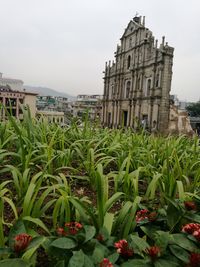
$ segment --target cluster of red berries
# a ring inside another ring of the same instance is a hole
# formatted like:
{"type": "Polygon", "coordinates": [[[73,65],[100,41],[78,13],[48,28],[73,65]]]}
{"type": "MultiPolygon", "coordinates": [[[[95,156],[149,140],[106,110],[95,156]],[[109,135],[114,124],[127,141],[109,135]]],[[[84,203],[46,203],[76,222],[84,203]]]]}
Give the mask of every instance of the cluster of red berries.
{"type": "Polygon", "coordinates": [[[82,224],[81,224],[77,222],[68,222],[70,223],[65,223],[64,229],[63,227],[61,227],[57,228],[57,234],[60,236],[75,235],[83,228],[82,224]]]}
{"type": "Polygon", "coordinates": [[[110,262],[108,258],[104,258],[100,263],[100,267],[114,267],[112,263],[110,262]]]}
{"type": "Polygon", "coordinates": [[[185,224],[187,225],[183,226],[182,231],[183,232],[190,234],[192,234],[199,242],[200,240],[200,224],[196,223],[188,223],[190,224],[185,224]]]}
{"type": "Polygon", "coordinates": [[[193,211],[197,210],[197,206],[195,202],[193,201],[186,201],[185,200],[184,205],[187,210],[195,210],[193,211]]]}
{"type": "Polygon", "coordinates": [[[157,217],[157,213],[155,212],[150,212],[150,211],[146,209],[143,209],[141,210],[136,213],[136,222],[138,223],[147,219],[147,220],[151,222],[155,221],[157,217]]]}
{"type": "Polygon", "coordinates": [[[200,267],[200,254],[198,253],[192,253],[190,254],[189,263],[185,266],[188,267],[200,267]]]}
{"type": "Polygon", "coordinates": [[[122,240],[120,240],[114,244],[115,248],[117,248],[117,253],[121,254],[122,256],[127,258],[133,256],[134,252],[133,249],[129,248],[128,242],[124,239],[122,240]]]}

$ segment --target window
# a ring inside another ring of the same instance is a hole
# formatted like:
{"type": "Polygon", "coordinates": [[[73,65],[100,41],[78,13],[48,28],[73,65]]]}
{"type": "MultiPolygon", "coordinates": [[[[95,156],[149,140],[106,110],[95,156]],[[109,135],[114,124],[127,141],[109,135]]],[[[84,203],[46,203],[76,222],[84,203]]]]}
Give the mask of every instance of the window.
{"type": "Polygon", "coordinates": [[[138,78],[137,85],[137,89],[140,90],[140,78],[138,78]]]}
{"type": "Polygon", "coordinates": [[[151,84],[151,80],[149,77],[146,82],[146,87],[144,92],[144,96],[149,96],[150,94],[151,84]]]}
{"type": "Polygon", "coordinates": [[[125,98],[129,98],[130,91],[131,87],[131,81],[127,81],[126,84],[125,97],[125,98]]]}
{"type": "Polygon", "coordinates": [[[111,86],[112,94],[113,95],[115,95],[115,89],[114,85],[111,86]]]}
{"type": "Polygon", "coordinates": [[[156,77],[156,87],[159,87],[159,74],[157,74],[156,77]]]}
{"type": "Polygon", "coordinates": [[[127,69],[131,68],[130,67],[131,61],[131,56],[129,54],[127,61],[127,69]]]}
{"type": "Polygon", "coordinates": [[[132,38],[130,38],[129,41],[129,48],[131,48],[132,44],[132,38]]]}

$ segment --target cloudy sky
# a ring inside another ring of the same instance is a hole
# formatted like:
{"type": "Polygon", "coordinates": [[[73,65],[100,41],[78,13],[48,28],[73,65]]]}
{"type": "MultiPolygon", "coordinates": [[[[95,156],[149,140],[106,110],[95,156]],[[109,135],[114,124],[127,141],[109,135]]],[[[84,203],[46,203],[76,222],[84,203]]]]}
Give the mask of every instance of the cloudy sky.
{"type": "Polygon", "coordinates": [[[173,72],[172,93],[176,94],[182,100],[196,101],[200,99],[200,73],[199,69],[200,61],[200,19],[199,15],[200,5],[199,0],[184,1],[180,0],[108,0],[0,0],[0,71],[7,77],[22,79],[26,85],[41,86],[48,87],[74,95],[81,94],[103,94],[103,73],[105,61],[114,59],[114,52],[121,36],[128,23],[134,16],[136,12],[146,17],[146,26],[152,30],[154,35],[161,43],[161,38],[164,34],[169,44],[175,48],[173,72]]]}

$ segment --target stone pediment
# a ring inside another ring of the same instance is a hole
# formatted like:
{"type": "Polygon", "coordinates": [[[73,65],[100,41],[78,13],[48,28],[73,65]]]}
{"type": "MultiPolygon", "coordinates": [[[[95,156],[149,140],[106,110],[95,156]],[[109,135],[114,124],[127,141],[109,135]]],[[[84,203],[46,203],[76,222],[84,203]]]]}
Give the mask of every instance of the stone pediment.
{"type": "Polygon", "coordinates": [[[132,21],[134,20],[130,21],[127,27],[124,32],[124,33],[121,38],[121,39],[127,36],[128,36],[136,30],[142,26],[140,25],[134,21],[132,21]]]}

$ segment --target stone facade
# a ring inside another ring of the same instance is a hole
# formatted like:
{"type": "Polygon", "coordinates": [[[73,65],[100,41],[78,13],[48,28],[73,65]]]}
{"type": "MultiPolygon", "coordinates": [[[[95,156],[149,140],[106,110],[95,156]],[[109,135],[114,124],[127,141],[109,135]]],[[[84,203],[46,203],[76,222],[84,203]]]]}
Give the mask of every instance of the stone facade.
{"type": "Polygon", "coordinates": [[[186,111],[182,110],[175,106],[176,105],[171,104],[170,107],[170,113],[169,120],[168,133],[171,134],[185,134],[191,136],[195,133],[194,132],[191,126],[189,116],[188,118],[188,114],[186,111]]]}
{"type": "Polygon", "coordinates": [[[154,129],[160,132],[165,132],[169,125],[170,99],[170,94],[172,74],[173,56],[174,49],[167,44],[163,36],[162,41],[158,48],[158,42],[154,37],[149,29],[145,27],[145,17],[141,18],[136,16],[129,23],[121,39],[121,46],[118,45],[115,54],[115,61],[107,63],[105,67],[103,104],[102,121],[103,125],[114,128],[123,127],[131,127],[136,128],[140,125],[144,126],[150,130],[154,129]]]}

